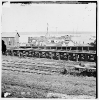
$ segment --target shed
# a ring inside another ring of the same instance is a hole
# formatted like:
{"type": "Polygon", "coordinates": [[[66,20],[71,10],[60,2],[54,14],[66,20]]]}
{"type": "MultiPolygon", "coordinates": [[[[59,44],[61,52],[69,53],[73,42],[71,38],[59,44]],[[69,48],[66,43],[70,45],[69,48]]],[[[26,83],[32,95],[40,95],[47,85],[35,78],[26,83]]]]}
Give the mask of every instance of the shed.
{"type": "Polygon", "coordinates": [[[2,40],[6,43],[4,44],[8,47],[18,47],[19,45],[19,40],[20,34],[19,36],[18,32],[4,32],[1,34],[2,40]]]}

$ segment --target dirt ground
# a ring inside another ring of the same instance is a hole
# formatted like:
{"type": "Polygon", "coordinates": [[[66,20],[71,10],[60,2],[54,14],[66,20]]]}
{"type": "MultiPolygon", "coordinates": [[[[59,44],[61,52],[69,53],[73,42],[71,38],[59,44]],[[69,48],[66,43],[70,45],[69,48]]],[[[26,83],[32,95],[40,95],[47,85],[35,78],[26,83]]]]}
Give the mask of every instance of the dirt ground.
{"type": "MultiPolygon", "coordinates": [[[[2,92],[9,92],[12,94],[8,97],[15,98],[47,98],[48,94],[51,93],[55,94],[56,93],[59,95],[63,94],[65,95],[74,96],[78,96],[83,95],[90,96],[95,98],[96,96],[96,79],[95,77],[81,76],[75,76],[67,74],[64,75],[59,72],[62,70],[64,69],[62,68],[68,68],[66,69],[73,67],[73,65],[77,64],[80,62],[66,61],[58,60],[54,60],[42,58],[22,58],[10,56],[2,56],[2,92]]],[[[58,98],[57,95],[56,97],[58,98]]],[[[83,61],[82,63],[84,63],[83,61]]],[[[54,98],[53,96],[52,98],[54,98]]]]}

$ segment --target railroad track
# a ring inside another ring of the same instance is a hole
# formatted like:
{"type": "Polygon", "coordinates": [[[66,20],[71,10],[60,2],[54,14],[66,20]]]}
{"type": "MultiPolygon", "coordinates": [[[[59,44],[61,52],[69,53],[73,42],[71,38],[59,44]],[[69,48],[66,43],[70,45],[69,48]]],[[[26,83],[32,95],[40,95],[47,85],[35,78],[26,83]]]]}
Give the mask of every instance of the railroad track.
{"type": "MultiPolygon", "coordinates": [[[[10,65],[12,64],[8,65],[2,65],[2,70],[16,72],[22,73],[26,74],[24,73],[28,74],[26,73],[32,74],[36,74],[49,75],[56,75],[54,74],[59,75],[60,73],[60,71],[50,70],[44,70],[46,69],[41,70],[38,68],[34,68],[32,71],[29,67],[25,67],[15,66],[14,64],[10,65]]],[[[73,83],[71,81],[67,81],[71,84],[73,83]]],[[[4,64],[4,63],[3,62],[3,64],[4,64]]],[[[22,65],[22,64],[21,63],[21,65],[22,65]]],[[[36,65],[36,67],[37,67],[37,66],[36,65]]]]}
{"type": "MultiPolygon", "coordinates": [[[[14,59],[13,57],[10,59],[4,59],[2,62],[2,69],[5,70],[15,71],[27,73],[31,73],[46,74],[46,75],[49,74],[47,75],[56,74],[54,73],[59,74],[64,71],[64,67],[67,71],[65,74],[67,73],[68,74],[72,73],[72,70],[75,74],[76,72],[77,74],[79,69],[79,74],[82,72],[87,70],[86,68],[80,69],[80,68],[73,69],[75,68],[75,64],[72,65],[74,66],[70,65],[72,66],[67,66],[71,64],[67,63],[66,64],[61,62],[56,62],[50,61],[49,63],[49,61],[42,62],[42,60],[37,59],[23,59],[25,58],[20,59],[16,57],[16,59],[14,59]],[[75,70],[77,69],[77,71],[75,70]]],[[[93,68],[92,70],[88,69],[88,73],[89,72],[93,72],[92,73],[94,72],[93,68]]],[[[43,60],[44,61],[44,58],[43,60]]]]}
{"type": "Polygon", "coordinates": [[[15,68],[17,69],[12,69],[4,68],[1,70],[4,70],[16,72],[28,73],[32,73],[41,74],[48,75],[52,75],[52,73],[45,72],[43,71],[38,72],[33,70],[34,71],[26,70],[22,70],[15,68]]]}
{"type": "Polygon", "coordinates": [[[43,64],[42,65],[40,64],[34,64],[36,63],[32,64],[27,64],[23,63],[25,64],[20,63],[8,62],[7,63],[3,62],[2,65],[2,70],[6,70],[15,71],[27,73],[33,73],[44,74],[48,75],[46,74],[51,75],[52,74],[59,73],[60,72],[62,68],[59,68],[58,65],[56,69],[56,66],[51,67],[49,66],[51,65],[47,66],[43,64]]]}
{"type": "MultiPolygon", "coordinates": [[[[30,65],[32,64],[32,65],[39,64],[39,65],[45,65],[46,66],[47,65],[47,66],[56,66],[57,67],[58,66],[59,67],[60,65],[64,65],[60,62],[60,64],[54,61],[53,63],[52,61],[46,61],[46,62],[44,62],[45,59],[42,59],[42,60],[37,60],[37,59],[36,60],[35,59],[31,59],[27,57],[27,59],[24,58],[20,59],[18,58],[18,60],[15,60],[15,61],[3,60],[2,63],[14,63],[14,64],[22,64],[22,63],[30,65]],[[20,60],[18,61],[18,60],[20,60]],[[43,62],[42,61],[43,60],[43,62]],[[28,60],[28,61],[27,61],[28,60]]],[[[48,60],[46,59],[46,60],[48,60]]],[[[17,57],[16,57],[17,58],[17,57]]]]}
{"type": "MultiPolygon", "coordinates": [[[[44,66],[48,68],[51,67],[49,68],[54,67],[52,68],[56,67],[54,68],[60,68],[60,65],[59,64],[55,65],[56,64],[50,64],[38,63],[31,63],[31,65],[29,61],[28,64],[26,61],[25,63],[19,62],[4,62],[1,64],[5,65],[8,64],[6,65],[10,64],[19,65],[32,66],[43,66],[44,68],[44,66]]],[[[62,67],[62,64],[61,65],[62,67]]]]}

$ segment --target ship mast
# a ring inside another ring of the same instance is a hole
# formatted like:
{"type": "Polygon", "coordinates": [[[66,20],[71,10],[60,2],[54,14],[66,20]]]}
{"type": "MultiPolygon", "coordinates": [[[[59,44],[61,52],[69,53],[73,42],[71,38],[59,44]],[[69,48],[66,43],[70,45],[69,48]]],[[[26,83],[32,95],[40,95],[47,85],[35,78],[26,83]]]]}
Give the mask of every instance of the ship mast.
{"type": "Polygon", "coordinates": [[[47,25],[47,30],[46,37],[48,37],[48,22],[47,25]]]}

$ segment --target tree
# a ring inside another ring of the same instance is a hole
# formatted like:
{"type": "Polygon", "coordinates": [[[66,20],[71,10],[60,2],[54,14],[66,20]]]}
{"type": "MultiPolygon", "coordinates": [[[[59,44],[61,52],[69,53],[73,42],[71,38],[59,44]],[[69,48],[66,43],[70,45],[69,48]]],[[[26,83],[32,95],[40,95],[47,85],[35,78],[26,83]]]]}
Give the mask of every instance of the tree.
{"type": "Polygon", "coordinates": [[[90,45],[91,45],[96,48],[96,39],[95,41],[90,43],[90,45]]]}
{"type": "Polygon", "coordinates": [[[2,54],[5,54],[6,52],[6,46],[4,41],[2,39],[2,54]]]}

